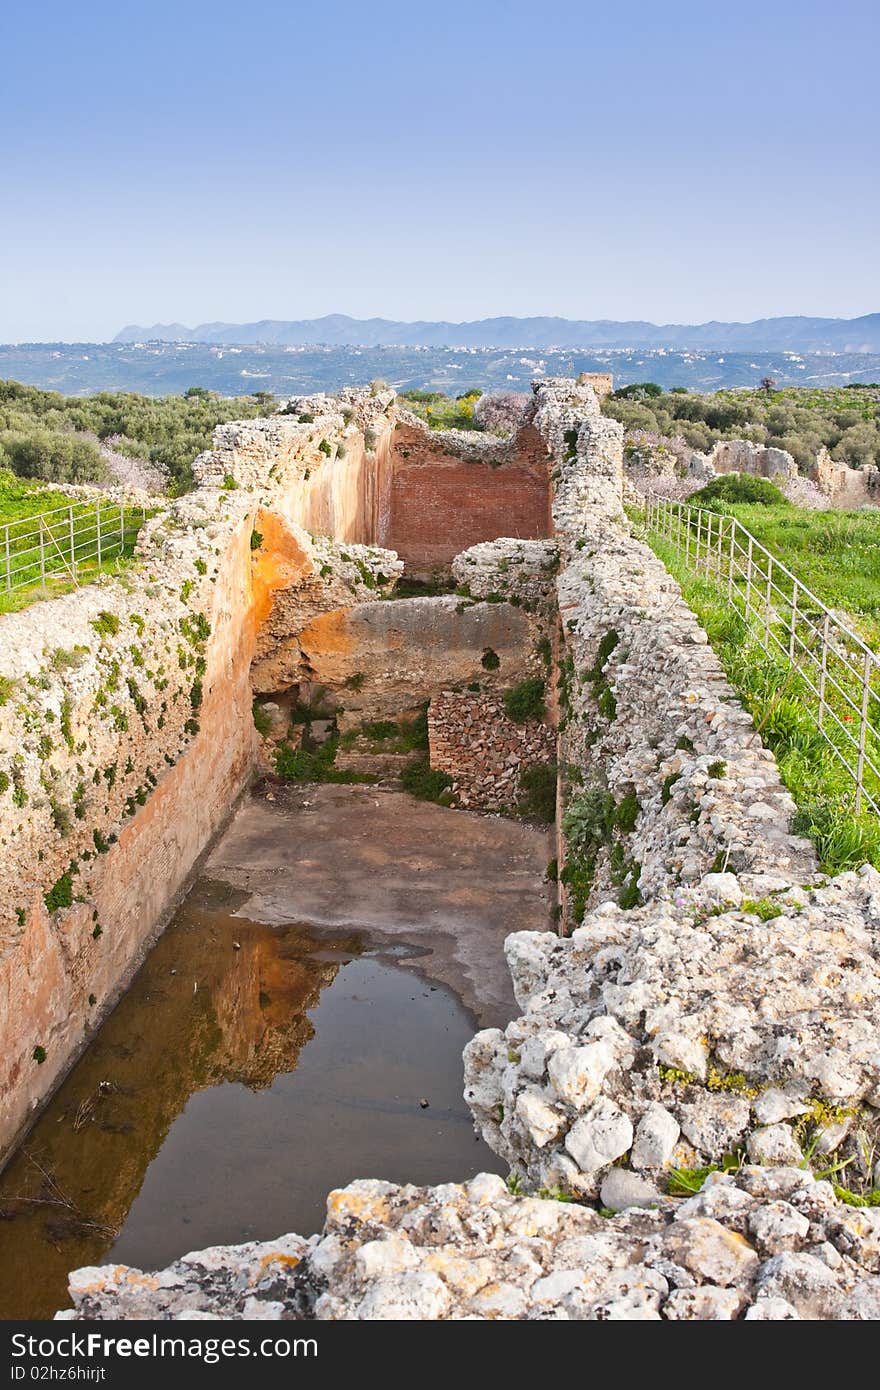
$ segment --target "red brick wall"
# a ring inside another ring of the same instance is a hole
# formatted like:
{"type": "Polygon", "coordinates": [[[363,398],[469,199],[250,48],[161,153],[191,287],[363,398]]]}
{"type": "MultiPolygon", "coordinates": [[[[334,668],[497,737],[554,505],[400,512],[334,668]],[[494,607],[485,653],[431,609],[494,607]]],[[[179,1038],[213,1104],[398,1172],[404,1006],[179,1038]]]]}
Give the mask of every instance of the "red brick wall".
{"type": "Polygon", "coordinates": [[[550,535],[550,509],[548,467],[545,446],[531,428],[521,433],[511,460],[494,467],[485,462],[471,462],[447,453],[429,436],[403,425],[395,433],[389,508],[380,543],[399,552],[411,574],[446,566],[456,554],[475,543],[503,536],[532,539],[550,535]]]}

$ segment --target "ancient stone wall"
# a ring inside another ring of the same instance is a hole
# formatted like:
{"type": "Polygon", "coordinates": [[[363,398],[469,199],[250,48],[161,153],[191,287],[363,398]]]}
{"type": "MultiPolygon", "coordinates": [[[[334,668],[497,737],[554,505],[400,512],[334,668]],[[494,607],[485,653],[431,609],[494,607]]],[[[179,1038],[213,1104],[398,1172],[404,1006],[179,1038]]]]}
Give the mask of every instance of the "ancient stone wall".
{"type": "Polygon", "coordinates": [[[334,398],[321,395],[294,398],[286,407],[294,413],[221,425],[215,432],[214,447],[194,460],[193,472],[200,487],[221,487],[225,484],[254,491],[266,490],[282,514],[308,531],[343,541],[374,544],[386,523],[391,476],[391,444],[395,394],[387,390],[375,395],[365,391],[347,391],[334,398]]]}
{"type": "Polygon", "coordinates": [[[880,874],[869,867],[828,880],[817,872],[810,847],[789,835],[790,802],[675,585],[629,528],[621,506],[622,430],[600,415],[590,386],[549,379],[536,384],[535,423],[553,456],[554,513],[560,556],[558,591],[563,644],[558,652],[568,860],[566,923],[573,936],[527,931],[508,938],[507,954],[522,1014],[505,1028],[481,1031],[465,1050],[466,1094],[482,1134],[512,1165],[509,1186],[493,1175],[427,1189],[363,1180],[330,1195],[323,1236],[192,1255],[156,1277],[115,1267],[77,1272],[72,1281],[76,1317],[175,1316],[192,1309],[233,1316],[351,1318],[727,1319],[874,1318],[880,1316],[880,1211],[849,1205],[813,1169],[846,1174],[846,1184],[875,1190],[880,1100],[880,874]],[[612,873],[627,865],[625,902],[612,873]]]}
{"type": "Polygon", "coordinates": [[[351,608],[329,610],[315,617],[300,633],[298,641],[308,679],[339,691],[347,716],[382,717],[410,709],[446,686],[479,682],[491,688],[517,683],[534,669],[536,636],[531,617],[515,604],[465,601],[454,596],[359,603],[351,608]]]}
{"type": "Polygon", "coordinates": [[[503,697],[482,691],[443,691],[432,699],[427,712],[431,766],[450,775],[456,804],[462,807],[515,813],[524,793],[521,783],[522,774],[538,765],[555,765],[556,731],[543,720],[530,719],[520,723],[508,717],[503,697]]]}
{"type": "Polygon", "coordinates": [[[550,530],[548,468],[545,445],[528,425],[512,441],[500,440],[473,432],[431,431],[412,417],[412,424],[404,421],[395,429],[392,453],[389,510],[378,540],[401,555],[410,574],[428,573],[448,566],[453,557],[465,547],[500,535],[530,538],[547,536],[550,530]]]}
{"type": "Polygon", "coordinates": [[[782,487],[791,479],[798,476],[797,465],[792,455],[786,450],[760,445],[746,439],[718,440],[708,455],[698,454],[693,455],[690,471],[698,476],[711,478],[717,474],[740,472],[767,479],[782,487]]]}
{"type": "Polygon", "coordinates": [[[198,491],[171,504],[141,530],[138,562],[121,575],[2,618],[0,761],[0,1159],[40,1103],[54,1088],[133,973],[201,852],[222,824],[252,772],[257,744],[251,713],[251,666],[259,627],[270,621],[279,596],[292,588],[329,592],[337,606],[369,598],[402,568],[394,556],[375,548],[313,540],[297,521],[322,504],[345,532],[371,525],[363,480],[378,459],[382,402],[365,393],[351,395],[343,413],[323,415],[317,429],[280,420],[221,427],[217,453],[200,457],[198,491]],[[328,479],[323,491],[309,488],[311,470],[328,479]]]}

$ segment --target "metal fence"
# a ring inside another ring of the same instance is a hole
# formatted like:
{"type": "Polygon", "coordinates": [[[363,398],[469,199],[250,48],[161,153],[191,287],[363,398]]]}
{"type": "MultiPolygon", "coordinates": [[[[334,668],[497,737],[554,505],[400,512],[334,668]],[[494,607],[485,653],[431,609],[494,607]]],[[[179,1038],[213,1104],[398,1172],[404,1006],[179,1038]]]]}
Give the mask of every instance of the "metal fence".
{"type": "Polygon", "coordinates": [[[811,716],[822,737],[852,778],[854,811],[859,815],[864,809],[880,815],[880,658],[735,518],[651,493],[646,498],[647,530],[672,547],[688,569],[714,583],[748,625],[750,633],[767,653],[778,658],[797,681],[796,697],[811,716]]]}
{"type": "Polygon", "coordinates": [[[79,582],[97,572],[105,561],[131,551],[138,532],[147,515],[147,509],[128,507],[115,503],[85,501],[71,504],[0,526],[0,594],[26,587],[40,586],[46,592],[51,581],[79,582]]]}

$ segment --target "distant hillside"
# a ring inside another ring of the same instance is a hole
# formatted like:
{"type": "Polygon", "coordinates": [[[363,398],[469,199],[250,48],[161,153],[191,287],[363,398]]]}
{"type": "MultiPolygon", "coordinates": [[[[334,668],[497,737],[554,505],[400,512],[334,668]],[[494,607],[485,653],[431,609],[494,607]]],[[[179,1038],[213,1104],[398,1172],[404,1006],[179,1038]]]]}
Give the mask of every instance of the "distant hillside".
{"type": "Polygon", "coordinates": [[[800,316],[769,318],[749,323],[710,322],[698,325],[656,325],[643,321],[577,321],[554,317],[502,317],[462,323],[419,321],[410,323],[381,319],[358,320],[342,314],[300,321],[268,320],[245,324],[205,323],[193,328],[178,324],[131,325],[121,330],[113,341],[119,343],[154,341],[222,344],[313,345],[371,347],[382,345],[438,347],[450,346],[488,348],[667,348],[679,350],[834,352],[880,353],[880,312],[849,320],[800,316]]]}

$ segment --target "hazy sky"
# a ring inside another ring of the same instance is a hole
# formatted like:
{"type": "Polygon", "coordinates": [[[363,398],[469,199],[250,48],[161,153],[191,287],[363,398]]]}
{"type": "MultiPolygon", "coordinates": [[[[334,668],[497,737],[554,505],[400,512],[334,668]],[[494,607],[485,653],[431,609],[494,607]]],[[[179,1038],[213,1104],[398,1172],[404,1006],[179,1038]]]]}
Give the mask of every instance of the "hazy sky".
{"type": "Polygon", "coordinates": [[[798,313],[850,316],[880,310],[877,62],[880,10],[874,0],[760,0],[603,3],[472,0],[430,7],[396,0],[229,3],[225,0],[46,0],[7,11],[3,40],[0,341],[105,339],[127,323],[312,317],[326,313],[460,319],[507,313],[688,321],[798,313]]]}

